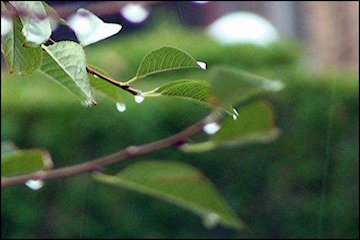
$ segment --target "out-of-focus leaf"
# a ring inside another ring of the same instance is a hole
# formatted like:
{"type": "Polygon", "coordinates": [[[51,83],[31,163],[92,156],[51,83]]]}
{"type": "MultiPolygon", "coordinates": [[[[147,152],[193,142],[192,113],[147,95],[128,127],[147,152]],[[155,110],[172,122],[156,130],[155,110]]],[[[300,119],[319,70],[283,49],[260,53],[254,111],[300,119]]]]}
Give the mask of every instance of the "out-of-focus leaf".
{"type": "MultiPolygon", "coordinates": [[[[18,17],[14,17],[12,20],[12,29],[3,37],[1,46],[4,56],[9,68],[10,72],[13,72],[17,74],[30,74],[40,67],[42,60],[42,52],[41,48],[35,48],[23,47],[26,41],[21,31],[23,27],[22,23],[18,17]]],[[[2,11],[6,11],[6,6],[1,1],[1,7],[2,11]]]]}
{"type": "Polygon", "coordinates": [[[48,18],[40,19],[35,15],[47,16],[47,13],[41,1],[10,1],[11,5],[12,5],[19,11],[27,12],[32,14],[29,16],[20,16],[21,21],[23,25],[22,32],[26,39],[28,43],[32,44],[39,45],[45,42],[50,38],[52,30],[51,31],[51,26],[50,22],[48,18]]]}
{"type": "Polygon", "coordinates": [[[13,152],[17,150],[17,148],[12,142],[6,141],[5,142],[1,142],[1,156],[4,156],[2,155],[7,154],[13,152]]]}
{"type": "Polygon", "coordinates": [[[227,67],[219,67],[214,69],[210,80],[211,86],[211,97],[210,102],[216,105],[222,106],[223,105],[234,105],[255,95],[263,92],[270,91],[278,91],[283,88],[283,84],[279,81],[274,81],[240,70],[227,67]]]}
{"type": "Polygon", "coordinates": [[[23,150],[15,151],[5,154],[1,156],[1,177],[10,177],[32,173],[45,170],[52,168],[53,163],[48,152],[34,149],[35,150],[23,150]]]}
{"type": "Polygon", "coordinates": [[[182,150],[189,152],[199,152],[211,150],[218,147],[227,146],[241,145],[253,143],[265,143],[275,139],[278,135],[278,129],[275,127],[273,113],[271,107],[267,103],[259,101],[243,107],[240,110],[236,120],[229,117],[223,122],[221,129],[206,142],[191,144],[187,144],[182,147],[182,150]]]}
{"type": "Polygon", "coordinates": [[[86,66],[86,61],[85,54],[82,47],[78,44],[74,42],[68,41],[62,41],[49,46],[42,46],[46,52],[43,58],[43,63],[40,69],[42,73],[53,79],[69,90],[81,99],[87,105],[93,105],[96,103],[94,98],[88,77],[86,66]]]}
{"type": "Polygon", "coordinates": [[[216,190],[209,180],[193,167],[182,163],[170,162],[147,161],[133,164],[128,167],[115,176],[111,176],[102,174],[96,174],[95,177],[99,181],[132,190],[164,200],[186,209],[190,210],[199,215],[206,221],[212,220],[214,225],[218,223],[238,229],[244,226],[237,218],[216,190]]]}
{"type": "MultiPolygon", "coordinates": [[[[124,99],[122,95],[121,96],[122,90],[106,81],[99,78],[91,74],[88,74],[91,86],[94,89],[98,92],[114,101],[119,102],[124,102],[124,99]]],[[[98,68],[99,67],[89,66],[99,72],[100,73],[108,76],[110,75],[103,70],[98,68]]]]}
{"type": "Polygon", "coordinates": [[[191,56],[187,53],[183,51],[176,48],[170,47],[162,47],[162,48],[154,50],[144,57],[138,69],[136,74],[135,79],[139,79],[154,74],[162,72],[190,68],[201,68],[197,61],[191,56]]]}
{"type": "Polygon", "coordinates": [[[112,36],[116,34],[120,31],[122,27],[120,24],[112,23],[104,23],[101,19],[91,12],[85,9],[80,8],[68,21],[67,23],[70,27],[75,33],[78,39],[82,46],[86,46],[112,36]]]}

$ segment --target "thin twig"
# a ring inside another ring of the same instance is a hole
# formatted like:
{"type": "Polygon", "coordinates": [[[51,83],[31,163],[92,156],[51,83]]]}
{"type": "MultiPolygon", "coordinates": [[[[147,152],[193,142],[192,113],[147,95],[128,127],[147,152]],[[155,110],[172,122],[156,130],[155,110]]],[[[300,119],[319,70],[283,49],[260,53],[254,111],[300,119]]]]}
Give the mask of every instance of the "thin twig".
{"type": "Polygon", "coordinates": [[[88,73],[97,77],[108,82],[113,85],[118,87],[132,94],[133,95],[139,95],[140,93],[140,91],[131,87],[131,86],[126,83],[121,82],[113,79],[112,78],[101,73],[97,71],[93,68],[88,65],[86,68],[86,69],[88,73]]]}
{"type": "Polygon", "coordinates": [[[4,188],[12,186],[25,184],[28,180],[46,180],[69,177],[98,171],[104,167],[128,159],[149,154],[160,150],[172,147],[177,147],[185,143],[188,139],[190,137],[202,131],[203,127],[210,121],[218,121],[219,115],[210,115],[206,118],[194,124],[182,131],[172,136],[147,144],[136,146],[130,146],[116,153],[97,159],[76,165],[61,168],[38,173],[6,178],[1,178],[1,188],[4,188]]]}

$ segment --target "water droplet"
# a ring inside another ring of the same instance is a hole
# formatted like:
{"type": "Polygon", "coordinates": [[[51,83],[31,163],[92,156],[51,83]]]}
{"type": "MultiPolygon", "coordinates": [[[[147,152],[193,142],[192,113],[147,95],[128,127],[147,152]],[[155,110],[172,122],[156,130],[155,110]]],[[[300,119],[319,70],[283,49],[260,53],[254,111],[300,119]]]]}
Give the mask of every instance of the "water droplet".
{"type": "Polygon", "coordinates": [[[233,108],[233,112],[234,114],[232,116],[234,120],[237,120],[238,118],[239,113],[238,112],[235,108],[233,108]]]}
{"type": "Polygon", "coordinates": [[[194,3],[201,4],[205,4],[209,2],[210,1],[193,1],[194,3]]]}
{"type": "Polygon", "coordinates": [[[6,17],[1,16],[1,36],[5,36],[10,30],[11,32],[12,27],[12,23],[11,19],[10,19],[6,17]]]}
{"type": "Polygon", "coordinates": [[[219,132],[220,126],[218,123],[214,122],[213,122],[211,123],[206,124],[203,128],[204,132],[208,134],[208,135],[212,135],[216,133],[218,130],[219,132]]]}
{"type": "Polygon", "coordinates": [[[279,91],[283,89],[284,85],[281,81],[270,81],[265,84],[265,88],[266,88],[273,91],[279,91]]]}
{"type": "Polygon", "coordinates": [[[136,94],[134,98],[136,103],[142,103],[144,100],[144,95],[141,93],[140,92],[137,96],[136,94]]]}
{"type": "Polygon", "coordinates": [[[204,217],[203,222],[204,226],[209,229],[214,228],[219,222],[220,218],[218,214],[214,213],[209,213],[208,215],[204,217]]]}
{"type": "Polygon", "coordinates": [[[207,68],[207,64],[205,62],[197,61],[197,63],[200,67],[201,69],[206,70],[207,68]]]}
{"type": "Polygon", "coordinates": [[[138,4],[130,3],[131,4],[127,4],[123,7],[122,7],[120,11],[123,16],[129,21],[134,23],[138,23],[142,22],[148,17],[149,13],[149,11],[145,8],[142,6],[138,4]]]}
{"type": "Polygon", "coordinates": [[[123,112],[126,111],[126,105],[123,103],[117,102],[116,104],[116,108],[119,112],[123,112]]]}
{"type": "Polygon", "coordinates": [[[36,191],[42,188],[44,184],[45,183],[41,180],[28,180],[25,184],[26,186],[35,191],[36,191]]]}

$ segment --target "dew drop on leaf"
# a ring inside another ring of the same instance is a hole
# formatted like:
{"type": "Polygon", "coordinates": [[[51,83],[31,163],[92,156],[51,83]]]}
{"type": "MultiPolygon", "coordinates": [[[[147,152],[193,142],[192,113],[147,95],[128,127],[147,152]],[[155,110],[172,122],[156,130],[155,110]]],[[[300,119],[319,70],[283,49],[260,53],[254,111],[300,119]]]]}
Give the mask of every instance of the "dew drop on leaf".
{"type": "Polygon", "coordinates": [[[214,122],[206,124],[203,128],[203,131],[209,135],[212,135],[215,134],[218,130],[219,132],[220,126],[218,123],[214,122]]]}
{"type": "Polygon", "coordinates": [[[45,183],[41,180],[28,180],[25,184],[26,186],[35,191],[36,191],[42,188],[44,184],[45,183]]]}
{"type": "Polygon", "coordinates": [[[201,69],[206,70],[207,68],[207,64],[205,62],[197,61],[197,63],[200,67],[201,69]]]}
{"type": "Polygon", "coordinates": [[[123,7],[122,7],[120,11],[123,16],[129,21],[135,23],[139,23],[145,21],[149,14],[149,11],[141,5],[137,4],[129,3],[131,4],[127,4],[123,7]]]}
{"type": "Polygon", "coordinates": [[[116,105],[116,109],[120,112],[125,112],[126,110],[126,105],[123,103],[117,102],[116,105]]]}
{"type": "Polygon", "coordinates": [[[234,107],[233,110],[233,115],[232,116],[234,120],[237,120],[238,118],[239,113],[238,112],[234,107]]]}
{"type": "Polygon", "coordinates": [[[142,103],[144,100],[144,95],[141,93],[137,95],[136,94],[134,98],[136,103],[142,103]]]}
{"type": "Polygon", "coordinates": [[[210,213],[203,218],[203,223],[206,228],[210,229],[216,227],[219,222],[220,218],[218,214],[214,213],[210,213]]]}

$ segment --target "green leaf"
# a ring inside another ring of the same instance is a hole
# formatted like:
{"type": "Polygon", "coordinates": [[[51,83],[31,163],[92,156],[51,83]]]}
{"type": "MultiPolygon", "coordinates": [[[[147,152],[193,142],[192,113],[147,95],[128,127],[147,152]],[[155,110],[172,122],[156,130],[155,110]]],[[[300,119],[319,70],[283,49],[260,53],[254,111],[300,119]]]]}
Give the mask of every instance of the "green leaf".
{"type": "Polygon", "coordinates": [[[50,46],[43,46],[43,48],[46,52],[43,59],[43,63],[40,69],[42,73],[43,73],[54,80],[59,83],[74,94],[84,101],[84,103],[88,105],[92,105],[96,104],[92,91],[88,77],[86,66],[86,59],[85,54],[82,47],[78,44],[74,42],[68,41],[63,41],[54,44],[50,46]]]}
{"type": "Polygon", "coordinates": [[[283,88],[283,84],[279,81],[274,81],[240,70],[227,67],[218,67],[212,72],[211,85],[212,92],[211,93],[212,99],[209,100],[213,104],[221,106],[224,105],[234,105],[251,97],[257,94],[267,91],[278,91],[283,88]]]}
{"type": "MultiPolygon", "coordinates": [[[[101,79],[91,74],[88,74],[90,81],[91,86],[98,92],[114,101],[119,102],[124,102],[124,99],[122,95],[121,96],[122,91],[117,87],[113,85],[108,82],[101,79]]],[[[102,70],[101,70],[97,67],[91,66],[91,68],[95,69],[95,70],[104,75],[109,76],[109,74],[102,70]]]]}
{"type": "Polygon", "coordinates": [[[1,156],[1,177],[11,177],[21,175],[28,174],[52,168],[52,162],[50,156],[46,151],[38,150],[18,150],[20,151],[15,151],[5,154],[1,156]]]}
{"type": "MultiPolygon", "coordinates": [[[[42,52],[41,48],[35,48],[23,47],[26,42],[25,38],[21,32],[23,25],[18,17],[14,17],[12,20],[13,29],[3,37],[1,46],[4,57],[11,73],[22,74],[30,74],[40,67],[42,60],[42,52]]],[[[2,11],[6,9],[5,4],[1,3],[2,11]]]]}
{"type": "Polygon", "coordinates": [[[175,81],[165,84],[154,90],[150,92],[149,96],[170,96],[183,98],[200,102],[204,104],[208,104],[208,101],[210,89],[210,85],[207,81],[199,80],[190,80],[184,79],[186,80],[179,80],[175,81]]]}
{"type": "Polygon", "coordinates": [[[240,110],[236,121],[230,117],[227,117],[219,131],[211,137],[209,141],[200,143],[191,144],[187,144],[182,147],[182,150],[189,152],[199,152],[208,151],[218,147],[242,145],[253,143],[266,143],[276,138],[279,134],[278,130],[274,125],[274,121],[273,112],[270,106],[264,102],[259,101],[243,107],[240,110]]]}
{"type": "Polygon", "coordinates": [[[236,217],[232,211],[225,202],[208,179],[197,170],[191,166],[182,163],[170,162],[147,161],[145,162],[139,162],[129,166],[115,176],[100,174],[96,174],[95,177],[99,181],[128,189],[155,197],[192,211],[202,217],[206,221],[203,223],[220,223],[227,226],[239,229],[244,226],[236,217]]]}
{"type": "Polygon", "coordinates": [[[176,48],[170,47],[163,47],[153,51],[146,55],[142,61],[139,67],[136,75],[134,80],[143,78],[153,74],[168,71],[190,68],[201,68],[195,59],[187,53],[183,51],[176,48]]]}
{"type": "Polygon", "coordinates": [[[10,1],[11,5],[13,5],[18,11],[22,11],[33,14],[30,16],[20,16],[21,21],[23,25],[22,32],[26,39],[28,43],[33,44],[37,46],[47,41],[50,37],[52,32],[50,22],[48,18],[43,19],[39,19],[36,15],[47,16],[47,13],[43,4],[39,1],[10,1]]]}

